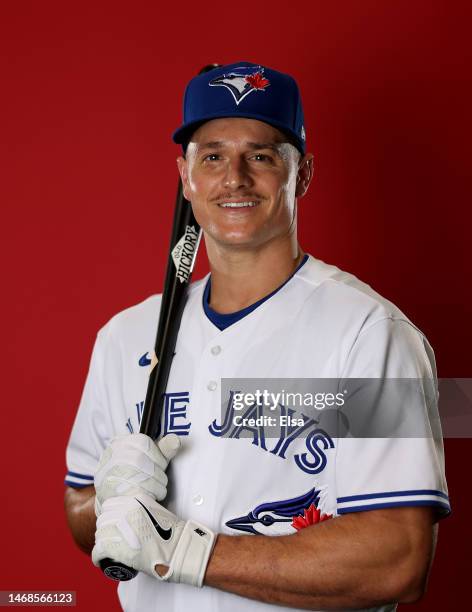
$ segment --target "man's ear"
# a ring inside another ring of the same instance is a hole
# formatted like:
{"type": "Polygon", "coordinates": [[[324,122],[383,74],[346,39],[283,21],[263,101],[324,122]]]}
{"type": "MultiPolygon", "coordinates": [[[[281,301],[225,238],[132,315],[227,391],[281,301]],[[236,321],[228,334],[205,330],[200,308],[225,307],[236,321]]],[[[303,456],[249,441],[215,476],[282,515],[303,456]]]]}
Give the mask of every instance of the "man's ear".
{"type": "Polygon", "coordinates": [[[183,194],[186,199],[189,200],[189,188],[188,173],[188,169],[187,160],[182,156],[180,156],[176,159],[179,172],[182,182],[183,190],[183,194]]]}
{"type": "Polygon", "coordinates": [[[297,198],[304,196],[307,191],[313,177],[314,172],[314,168],[313,155],[310,153],[308,153],[300,160],[298,170],[296,191],[295,194],[297,198]]]}

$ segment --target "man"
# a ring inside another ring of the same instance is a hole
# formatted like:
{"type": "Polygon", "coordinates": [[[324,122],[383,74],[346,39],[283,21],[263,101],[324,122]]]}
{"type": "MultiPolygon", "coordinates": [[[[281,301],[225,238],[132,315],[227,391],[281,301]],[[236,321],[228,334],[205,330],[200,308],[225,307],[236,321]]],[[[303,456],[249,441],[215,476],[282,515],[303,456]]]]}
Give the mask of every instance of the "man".
{"type": "MultiPolygon", "coordinates": [[[[67,515],[75,540],[96,564],[108,557],[139,570],[138,577],[118,586],[124,610],[181,610],[358,609],[395,610],[395,602],[413,602],[422,595],[433,554],[437,519],[449,512],[441,440],[434,436],[337,436],[319,426],[319,420],[307,416],[301,425],[285,428],[279,422],[276,435],[248,420],[243,424],[235,419],[234,384],[228,399],[222,387],[223,379],[325,379],[343,381],[405,379],[435,382],[434,354],[423,334],[397,308],[354,277],[303,253],[296,239],[297,200],[305,195],[313,175],[313,155],[306,153],[302,106],[298,88],[291,76],[245,61],[213,70],[190,81],[185,94],[183,126],[173,134],[185,153],[177,161],[185,193],[204,232],[211,275],[192,285],[181,325],[166,394],[162,437],[157,444],[137,432],[146,384],[148,358],[160,297],[155,296],[115,316],[98,334],[82,399],[68,448],[67,515]]],[[[396,402],[369,402],[369,422],[379,414],[402,418],[418,411],[428,427],[436,409],[428,394],[406,393],[396,402]]],[[[258,414],[254,403],[243,415],[258,414]]],[[[276,409],[288,413],[282,401],[276,409]]]]}

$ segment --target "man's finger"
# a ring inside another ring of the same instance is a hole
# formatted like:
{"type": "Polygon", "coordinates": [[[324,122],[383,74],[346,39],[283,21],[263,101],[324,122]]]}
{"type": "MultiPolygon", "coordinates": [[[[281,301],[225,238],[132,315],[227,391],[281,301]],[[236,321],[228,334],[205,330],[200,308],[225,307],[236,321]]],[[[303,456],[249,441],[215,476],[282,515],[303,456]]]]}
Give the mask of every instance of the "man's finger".
{"type": "Polygon", "coordinates": [[[169,461],[175,457],[181,446],[181,441],[179,436],[172,433],[167,435],[160,439],[157,445],[159,449],[167,460],[169,461]]]}

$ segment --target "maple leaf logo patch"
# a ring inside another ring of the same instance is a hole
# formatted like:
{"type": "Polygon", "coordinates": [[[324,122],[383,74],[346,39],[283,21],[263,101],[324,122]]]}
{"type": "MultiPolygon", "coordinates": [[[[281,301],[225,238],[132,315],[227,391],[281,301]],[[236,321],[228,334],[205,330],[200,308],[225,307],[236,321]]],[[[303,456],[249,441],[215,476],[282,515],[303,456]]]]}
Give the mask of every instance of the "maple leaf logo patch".
{"type": "Polygon", "coordinates": [[[294,516],[292,522],[292,526],[298,531],[307,527],[318,523],[323,522],[332,518],[332,514],[322,514],[320,509],[316,508],[314,504],[311,504],[308,509],[305,509],[303,515],[294,516]]]}
{"type": "Polygon", "coordinates": [[[262,90],[266,88],[270,84],[268,80],[263,76],[261,72],[257,72],[253,74],[246,77],[246,81],[256,90],[262,90]]]}

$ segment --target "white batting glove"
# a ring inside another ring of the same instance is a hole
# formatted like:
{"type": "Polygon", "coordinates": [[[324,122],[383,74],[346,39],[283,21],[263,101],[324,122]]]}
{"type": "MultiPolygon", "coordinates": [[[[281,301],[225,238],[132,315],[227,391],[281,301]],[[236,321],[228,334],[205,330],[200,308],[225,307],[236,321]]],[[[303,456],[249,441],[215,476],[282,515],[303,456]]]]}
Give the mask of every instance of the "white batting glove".
{"type": "Polygon", "coordinates": [[[165,472],[169,462],[177,453],[181,445],[180,438],[174,434],[169,434],[160,439],[157,444],[149,437],[144,434],[137,433],[117,437],[113,439],[102,454],[94,478],[96,492],[95,503],[95,513],[99,516],[103,502],[107,499],[116,496],[146,494],[157,500],[162,500],[166,497],[168,479],[165,472]]]}
{"type": "Polygon", "coordinates": [[[134,497],[126,496],[110,498],[104,502],[101,515],[97,518],[97,530],[95,536],[95,546],[92,552],[92,561],[97,567],[103,558],[110,558],[160,580],[186,584],[201,587],[211,552],[213,548],[216,536],[210,529],[196,522],[181,520],[148,496],[141,495],[134,497]],[[160,576],[154,568],[158,564],[170,567],[165,575],[160,576]]]}

